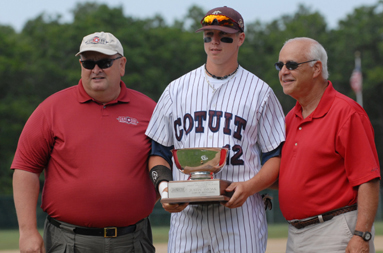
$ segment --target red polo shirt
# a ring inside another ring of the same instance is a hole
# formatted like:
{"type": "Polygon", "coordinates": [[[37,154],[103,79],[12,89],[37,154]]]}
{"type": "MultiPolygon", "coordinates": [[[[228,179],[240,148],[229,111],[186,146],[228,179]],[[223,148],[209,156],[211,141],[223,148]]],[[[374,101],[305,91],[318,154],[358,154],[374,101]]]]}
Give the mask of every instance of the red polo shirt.
{"type": "Polygon", "coordinates": [[[331,210],[354,204],[357,200],[357,186],[376,178],[380,178],[380,171],[378,157],[374,141],[374,132],[366,112],[353,100],[341,94],[334,89],[330,81],[328,86],[316,110],[306,118],[302,118],[302,109],[299,103],[289,112],[286,118],[286,141],[283,147],[279,179],[279,201],[281,210],[286,220],[302,219],[327,212],[331,210]]]}
{"type": "Polygon", "coordinates": [[[139,92],[126,88],[125,84],[121,81],[121,92],[117,99],[104,105],[96,102],[86,93],[80,80],[78,85],[66,89],[54,94],[41,103],[29,118],[20,137],[17,150],[11,168],[24,170],[35,173],[41,173],[45,168],[45,182],[42,197],[42,209],[51,216],[61,221],[81,226],[94,227],[119,226],[127,226],[133,224],[146,217],[152,212],[156,198],[153,185],[149,178],[147,166],[148,157],[151,147],[151,140],[144,134],[155,105],[154,101],[139,92]]]}

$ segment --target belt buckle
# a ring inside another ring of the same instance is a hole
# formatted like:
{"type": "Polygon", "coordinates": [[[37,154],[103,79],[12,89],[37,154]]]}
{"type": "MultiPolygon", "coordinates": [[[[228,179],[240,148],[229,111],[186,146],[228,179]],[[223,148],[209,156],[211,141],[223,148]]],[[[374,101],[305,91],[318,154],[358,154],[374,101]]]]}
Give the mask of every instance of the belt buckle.
{"type": "Polygon", "coordinates": [[[110,238],[117,237],[117,227],[105,227],[104,230],[104,238],[110,238]],[[111,231],[112,230],[114,231],[114,235],[108,235],[108,231],[111,231]]]}

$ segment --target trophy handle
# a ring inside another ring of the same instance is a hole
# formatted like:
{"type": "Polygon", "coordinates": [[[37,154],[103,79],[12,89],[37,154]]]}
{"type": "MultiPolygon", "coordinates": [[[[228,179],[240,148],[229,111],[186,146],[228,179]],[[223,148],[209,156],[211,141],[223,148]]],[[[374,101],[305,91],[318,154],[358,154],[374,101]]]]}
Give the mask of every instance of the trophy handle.
{"type": "Polygon", "coordinates": [[[222,167],[225,163],[226,162],[228,149],[224,148],[222,148],[220,152],[220,159],[219,166],[222,167]]]}
{"type": "Polygon", "coordinates": [[[177,168],[182,168],[180,163],[179,162],[177,154],[176,156],[177,150],[178,149],[173,149],[171,150],[174,160],[175,163],[177,168]]]}

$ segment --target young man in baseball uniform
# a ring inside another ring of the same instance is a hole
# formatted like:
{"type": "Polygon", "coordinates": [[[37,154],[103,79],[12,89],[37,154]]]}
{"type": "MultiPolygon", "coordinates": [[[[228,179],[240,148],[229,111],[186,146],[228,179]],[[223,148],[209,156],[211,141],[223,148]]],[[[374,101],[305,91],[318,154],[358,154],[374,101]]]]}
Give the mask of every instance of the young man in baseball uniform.
{"type": "MultiPolygon", "coordinates": [[[[168,252],[266,252],[267,228],[264,204],[259,192],[274,183],[279,173],[280,155],[281,146],[285,139],[284,115],[280,104],[272,90],[265,82],[243,68],[238,63],[238,52],[245,39],[243,18],[238,12],[225,6],[210,10],[201,21],[202,27],[195,32],[203,32],[204,49],[207,55],[207,63],[170,83],[161,96],[150,121],[146,134],[160,145],[177,149],[201,147],[226,147],[229,151],[227,163],[215,177],[233,182],[225,191],[234,193],[228,203],[203,205],[189,204],[163,204],[164,209],[172,213],[168,248],[168,252]]],[[[167,180],[186,180],[189,176],[184,174],[159,156],[152,155],[149,162],[149,170],[161,179],[155,178],[156,185],[162,196],[166,196],[167,180]]]]}
{"type": "Polygon", "coordinates": [[[379,201],[379,187],[380,171],[378,157],[374,141],[374,132],[367,114],[355,101],[335,90],[332,83],[328,80],[327,61],[327,53],[320,43],[310,38],[295,38],[286,42],[280,51],[279,62],[275,64],[284,93],[298,100],[295,106],[286,117],[287,138],[283,148],[279,181],[279,200],[281,211],[290,224],[288,233],[287,252],[375,252],[373,241],[373,224],[379,201]]]}

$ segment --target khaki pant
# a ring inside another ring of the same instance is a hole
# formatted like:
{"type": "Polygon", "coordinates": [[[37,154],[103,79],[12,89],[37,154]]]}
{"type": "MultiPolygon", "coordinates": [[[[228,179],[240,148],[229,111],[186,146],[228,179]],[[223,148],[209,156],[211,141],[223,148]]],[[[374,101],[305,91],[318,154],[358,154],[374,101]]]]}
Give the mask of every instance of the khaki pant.
{"type": "Polygon", "coordinates": [[[64,225],[59,228],[53,225],[47,220],[45,221],[44,232],[44,242],[47,253],[57,253],[61,252],[72,253],[95,253],[99,252],[106,253],[154,253],[155,249],[152,243],[152,237],[151,228],[149,220],[146,218],[136,224],[137,227],[135,232],[113,238],[105,238],[101,236],[92,236],[76,234],[72,230],[75,226],[67,223],[61,222],[64,225]],[[68,228],[61,228],[64,226],[68,228]]]}
{"type": "MultiPolygon", "coordinates": [[[[357,217],[357,210],[353,211],[336,216],[330,220],[323,223],[314,224],[301,229],[298,229],[289,224],[287,247],[286,252],[289,253],[324,253],[344,253],[349,241],[352,238],[356,223],[357,217]]],[[[373,240],[375,235],[374,226],[371,231],[372,237],[369,243],[370,253],[374,253],[375,251],[373,240]]]]}

